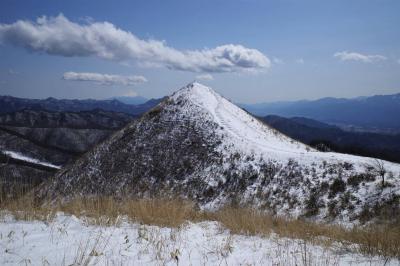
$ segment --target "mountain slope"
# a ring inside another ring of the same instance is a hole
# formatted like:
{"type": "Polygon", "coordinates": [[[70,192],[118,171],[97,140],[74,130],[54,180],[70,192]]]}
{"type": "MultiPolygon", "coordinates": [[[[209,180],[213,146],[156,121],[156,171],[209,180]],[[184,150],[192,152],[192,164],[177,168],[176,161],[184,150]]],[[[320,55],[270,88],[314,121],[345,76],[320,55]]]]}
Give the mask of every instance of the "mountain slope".
{"type": "Polygon", "coordinates": [[[98,110],[75,112],[55,112],[43,110],[28,110],[24,110],[11,113],[0,114],[0,150],[12,151],[17,152],[36,159],[50,162],[57,165],[63,165],[89,149],[94,145],[103,140],[115,131],[123,127],[135,118],[130,115],[121,113],[98,110]]]}
{"type": "Polygon", "coordinates": [[[86,129],[90,128],[95,129],[118,129],[124,126],[135,117],[134,116],[123,113],[104,111],[100,109],[95,109],[90,111],[68,112],[60,112],[43,110],[33,110],[25,109],[23,110],[10,113],[0,114],[0,125],[7,126],[38,128],[63,128],[86,129]]]}
{"type": "MultiPolygon", "coordinates": [[[[371,219],[364,213],[377,211],[371,207],[381,205],[380,212],[388,204],[396,212],[400,213],[397,203],[399,198],[399,165],[387,162],[383,163],[387,172],[386,185],[382,186],[372,159],[336,153],[322,153],[289,138],[269,127],[212,90],[198,83],[193,83],[176,92],[150,111],[83,156],[72,165],[59,172],[56,177],[38,191],[40,197],[50,199],[61,197],[65,199],[81,195],[110,195],[118,197],[135,196],[181,196],[190,198],[206,208],[216,208],[228,203],[237,204],[249,204],[274,213],[293,216],[307,215],[322,219],[354,220],[371,219]]],[[[384,214],[373,212],[373,217],[384,214]]]]}
{"type": "Polygon", "coordinates": [[[28,110],[24,110],[0,115],[0,189],[3,195],[12,195],[13,190],[23,186],[31,187],[39,184],[51,176],[62,166],[73,161],[80,155],[134,119],[131,115],[99,110],[76,112],[52,112],[44,110],[28,110]]]}

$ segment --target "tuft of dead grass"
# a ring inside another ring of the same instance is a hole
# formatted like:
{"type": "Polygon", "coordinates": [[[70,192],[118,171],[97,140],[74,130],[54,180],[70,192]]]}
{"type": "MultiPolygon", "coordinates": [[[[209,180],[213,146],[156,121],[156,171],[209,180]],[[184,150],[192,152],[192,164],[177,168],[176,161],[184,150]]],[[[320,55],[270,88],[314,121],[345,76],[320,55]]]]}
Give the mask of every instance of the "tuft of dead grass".
{"type": "Polygon", "coordinates": [[[94,218],[94,221],[100,221],[102,217],[107,217],[110,221],[111,224],[115,223],[115,220],[122,216],[128,217],[131,221],[146,224],[173,227],[177,227],[187,221],[198,221],[200,217],[199,212],[195,210],[195,205],[191,202],[183,200],[173,199],[138,199],[116,200],[111,197],[95,197],[93,198],[78,198],[64,204],[58,203],[56,209],[60,211],[80,217],[89,217],[94,218]]]}
{"type": "Polygon", "coordinates": [[[338,244],[342,247],[365,255],[378,256],[385,258],[396,258],[400,260],[400,224],[388,224],[384,225],[372,224],[367,226],[348,229],[338,225],[332,225],[319,223],[296,219],[289,219],[280,217],[272,216],[254,209],[244,208],[226,207],[216,212],[209,214],[211,219],[221,222],[223,225],[234,233],[239,234],[269,236],[272,232],[282,237],[300,239],[315,244],[331,247],[338,244]]]}

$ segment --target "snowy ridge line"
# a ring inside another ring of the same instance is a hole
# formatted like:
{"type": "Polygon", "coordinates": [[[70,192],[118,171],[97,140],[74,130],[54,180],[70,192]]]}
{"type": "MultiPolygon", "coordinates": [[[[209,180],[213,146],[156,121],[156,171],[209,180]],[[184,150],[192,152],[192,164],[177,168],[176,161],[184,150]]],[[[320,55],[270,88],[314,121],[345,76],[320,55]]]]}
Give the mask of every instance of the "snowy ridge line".
{"type": "MultiPolygon", "coordinates": [[[[270,135],[274,134],[271,129],[244,111],[216,93],[213,90],[198,83],[193,83],[192,88],[185,92],[190,85],[174,94],[173,97],[176,97],[181,94],[188,94],[190,100],[190,103],[200,108],[208,113],[212,116],[215,123],[227,129],[226,131],[234,138],[240,140],[246,148],[246,150],[249,150],[249,146],[253,149],[258,150],[262,147],[266,153],[272,150],[285,153],[302,155],[306,152],[309,152],[314,149],[309,148],[307,149],[304,144],[297,142],[290,143],[290,139],[283,137],[281,138],[277,136],[269,136],[280,142],[287,142],[288,145],[293,147],[295,149],[283,149],[269,144],[270,139],[267,139],[265,134],[270,135]],[[239,121],[235,128],[230,122],[235,122],[239,121]],[[258,142],[253,139],[258,139],[262,142],[258,142]],[[249,123],[254,126],[253,127],[249,126],[249,123]]],[[[237,141],[233,141],[233,143],[237,143],[237,141]]]]}
{"type": "MultiPolygon", "coordinates": [[[[249,141],[254,150],[255,149],[259,148],[260,146],[264,148],[292,154],[295,152],[283,149],[275,148],[271,146],[266,145],[265,143],[261,143],[257,142],[252,139],[248,138],[244,135],[242,135],[240,131],[235,131],[233,127],[228,123],[225,120],[223,116],[220,111],[221,107],[221,101],[218,101],[218,104],[215,110],[215,113],[222,125],[228,129],[232,135],[241,140],[244,140],[249,141]]],[[[252,130],[252,128],[246,123],[243,124],[250,130],[252,130]]],[[[304,154],[304,152],[296,152],[294,153],[300,154],[304,154]]],[[[228,109],[227,111],[229,113],[230,113],[228,109]]]]}
{"type": "MultiPolygon", "coordinates": [[[[225,141],[229,146],[233,145],[234,149],[245,154],[254,154],[266,159],[276,159],[279,161],[286,161],[289,159],[294,159],[305,165],[327,161],[339,163],[348,162],[355,164],[357,169],[363,168],[363,164],[369,164],[372,158],[332,152],[320,152],[302,143],[292,139],[280,133],[276,134],[273,129],[269,127],[220,95],[210,88],[199,83],[195,82],[184,87],[177,91],[170,97],[175,100],[181,97],[189,102],[184,107],[185,115],[189,115],[196,118],[199,112],[210,115],[210,119],[216,124],[225,128],[225,130],[218,129],[221,135],[227,135],[225,141]]],[[[397,173],[400,169],[399,165],[391,162],[385,161],[385,166],[397,173]]]]}
{"type": "Polygon", "coordinates": [[[59,166],[46,162],[41,161],[35,158],[29,157],[17,152],[5,150],[6,151],[0,151],[4,154],[14,159],[15,159],[28,162],[31,163],[48,167],[56,169],[61,169],[61,166],[59,166]]]}

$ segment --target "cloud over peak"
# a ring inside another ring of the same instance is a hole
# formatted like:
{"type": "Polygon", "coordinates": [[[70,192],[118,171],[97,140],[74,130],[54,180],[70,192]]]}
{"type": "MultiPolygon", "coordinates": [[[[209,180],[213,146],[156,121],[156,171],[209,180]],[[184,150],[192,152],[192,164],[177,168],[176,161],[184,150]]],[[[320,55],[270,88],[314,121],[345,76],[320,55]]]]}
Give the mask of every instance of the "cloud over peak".
{"type": "Polygon", "coordinates": [[[76,81],[80,81],[95,82],[104,85],[121,85],[128,86],[135,85],[141,83],[147,82],[146,78],[142,76],[126,76],[106,74],[94,73],[87,73],[83,72],[79,73],[75,72],[67,72],[63,74],[63,80],[76,81]]]}
{"type": "Polygon", "coordinates": [[[371,63],[379,61],[382,61],[388,59],[384,56],[380,55],[367,55],[355,52],[341,51],[343,52],[338,52],[334,54],[334,57],[336,57],[340,59],[342,61],[357,61],[365,63],[371,63]]]}
{"type": "Polygon", "coordinates": [[[214,78],[211,74],[199,74],[201,75],[197,75],[196,78],[196,79],[201,80],[206,80],[210,81],[215,79],[214,78]]]}
{"type": "Polygon", "coordinates": [[[33,51],[68,57],[87,57],[91,56],[113,61],[134,61],[139,64],[165,67],[170,69],[197,72],[232,72],[260,70],[271,66],[270,59],[258,50],[247,48],[241,45],[228,44],[209,49],[183,51],[167,46],[164,41],[154,40],[142,40],[129,31],[125,31],[108,22],[94,22],[90,21],[85,24],[80,24],[71,21],[62,14],[55,17],[40,17],[34,22],[26,20],[19,20],[11,24],[0,24],[0,43],[6,43],[33,51]]]}

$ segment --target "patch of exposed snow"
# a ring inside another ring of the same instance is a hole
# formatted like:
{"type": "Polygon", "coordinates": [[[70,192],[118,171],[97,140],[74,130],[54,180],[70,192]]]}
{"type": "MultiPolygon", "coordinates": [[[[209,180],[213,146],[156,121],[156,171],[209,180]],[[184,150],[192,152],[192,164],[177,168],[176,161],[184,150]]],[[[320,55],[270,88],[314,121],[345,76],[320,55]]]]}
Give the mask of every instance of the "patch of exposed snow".
{"type": "Polygon", "coordinates": [[[12,151],[2,151],[4,154],[12,158],[28,162],[53,168],[59,169],[62,167],[46,162],[44,162],[34,158],[26,156],[20,153],[12,151]]]}

